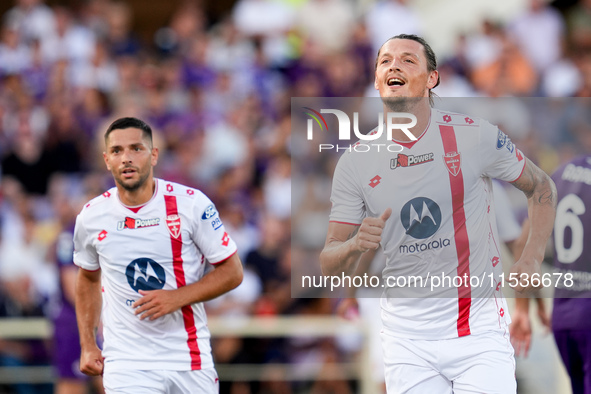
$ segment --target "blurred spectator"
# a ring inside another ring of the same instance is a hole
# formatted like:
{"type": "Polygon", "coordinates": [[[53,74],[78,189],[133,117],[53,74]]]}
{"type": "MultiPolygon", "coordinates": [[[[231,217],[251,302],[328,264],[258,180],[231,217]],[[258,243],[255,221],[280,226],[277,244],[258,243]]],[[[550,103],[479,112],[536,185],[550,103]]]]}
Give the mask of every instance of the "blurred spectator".
{"type": "Polygon", "coordinates": [[[246,37],[259,39],[266,57],[270,60],[271,64],[283,64],[290,56],[290,47],[286,35],[293,27],[295,15],[293,10],[286,5],[286,3],[272,0],[240,0],[235,3],[234,9],[232,13],[235,25],[238,31],[246,37]]]}
{"type": "Polygon", "coordinates": [[[373,49],[375,55],[383,44],[390,38],[399,34],[414,34],[421,35],[420,19],[414,10],[407,4],[407,0],[378,0],[372,4],[365,17],[365,24],[367,28],[373,49]]]}
{"type": "MultiPolygon", "coordinates": [[[[54,269],[44,261],[47,248],[41,226],[32,213],[32,202],[17,189],[13,189],[14,193],[9,193],[5,185],[4,191],[10,195],[10,206],[2,209],[13,209],[12,223],[7,220],[7,215],[3,215],[5,225],[15,224],[10,230],[14,233],[9,237],[1,237],[0,250],[0,317],[44,317],[48,310],[48,302],[56,290],[56,274],[54,269]]],[[[49,345],[42,340],[10,340],[0,339],[0,366],[4,367],[13,366],[33,366],[46,365],[49,361],[49,345]]],[[[14,386],[17,394],[32,394],[51,393],[51,385],[32,385],[23,383],[14,386]]]]}
{"type": "Polygon", "coordinates": [[[460,43],[457,48],[462,52],[458,54],[461,58],[465,59],[468,69],[475,69],[488,66],[498,58],[502,50],[502,29],[490,20],[484,19],[481,24],[479,32],[473,32],[465,37],[465,41],[460,43]]]}
{"type": "Polygon", "coordinates": [[[43,3],[43,0],[17,0],[15,5],[5,14],[4,21],[7,26],[13,26],[22,36],[24,41],[28,43],[34,40],[42,40],[52,35],[55,30],[55,18],[52,10],[43,3]]]}
{"type": "MultiPolygon", "coordinates": [[[[268,215],[262,219],[260,243],[257,249],[250,252],[247,256],[245,262],[245,267],[253,270],[259,277],[263,286],[263,293],[270,294],[279,289],[279,285],[286,279],[285,275],[290,273],[282,270],[279,263],[288,234],[285,228],[285,224],[275,217],[268,215]]],[[[275,305],[271,309],[277,312],[279,306],[275,305]]],[[[273,303],[273,297],[269,298],[273,303]]]]}
{"type": "Polygon", "coordinates": [[[72,64],[72,68],[73,74],[71,78],[72,84],[76,87],[89,88],[93,88],[106,93],[112,93],[117,89],[118,79],[118,71],[115,62],[109,56],[104,42],[97,41],[94,46],[94,53],[90,61],[78,64],[72,64]]]}
{"type": "Polygon", "coordinates": [[[132,11],[129,5],[123,2],[110,2],[106,8],[106,21],[107,25],[106,42],[106,47],[110,54],[116,57],[127,55],[136,55],[140,50],[140,43],[131,30],[131,25],[133,16],[132,11]]]}
{"type": "MultiPolygon", "coordinates": [[[[53,346],[54,351],[52,361],[58,377],[54,394],[83,394],[87,393],[90,378],[80,372],[79,365],[81,349],[80,348],[78,330],[74,306],[75,285],[78,269],[73,262],[73,233],[76,216],[81,208],[81,202],[76,202],[76,194],[69,190],[66,182],[57,185],[64,190],[57,190],[52,198],[59,226],[59,233],[50,250],[50,258],[55,263],[59,273],[60,298],[52,319],[55,327],[60,327],[54,331],[53,346]]],[[[101,377],[92,379],[97,393],[103,393],[101,377]]]]}
{"type": "Polygon", "coordinates": [[[276,158],[272,161],[264,179],[263,191],[266,203],[265,210],[274,216],[280,219],[288,219],[291,215],[291,157],[284,155],[276,158]]]}
{"type": "Polygon", "coordinates": [[[566,15],[566,22],[569,33],[569,40],[575,49],[576,50],[587,50],[591,49],[591,0],[579,0],[576,5],[569,10],[566,15]]]}
{"type": "Polygon", "coordinates": [[[54,33],[45,37],[41,40],[41,50],[44,61],[51,63],[62,59],[70,61],[74,63],[82,63],[90,61],[94,52],[95,42],[95,38],[91,30],[81,25],[75,23],[69,10],[63,7],[56,7],[54,11],[56,26],[54,33]]]}
{"type": "Polygon", "coordinates": [[[32,62],[31,51],[28,46],[21,42],[19,33],[16,29],[8,27],[3,27],[0,32],[2,40],[0,44],[0,76],[18,74],[30,67],[32,62]]]}
{"type": "Polygon", "coordinates": [[[25,120],[22,120],[18,132],[14,139],[14,150],[2,159],[2,175],[7,178],[12,178],[21,183],[26,192],[40,196],[46,194],[48,182],[53,170],[48,153],[43,150],[43,143],[41,138],[32,133],[25,120]]]}
{"type": "Polygon", "coordinates": [[[345,0],[308,0],[297,10],[295,26],[299,29],[305,39],[312,40],[320,46],[320,50],[329,54],[343,51],[349,44],[352,32],[351,26],[355,23],[356,15],[351,3],[345,0]]]}
{"type": "Polygon", "coordinates": [[[559,12],[554,8],[548,5],[546,0],[528,0],[529,4],[528,10],[515,18],[509,27],[509,31],[519,48],[524,54],[540,74],[546,71],[551,65],[559,60],[562,54],[562,47],[564,43],[565,24],[559,12]]]}
{"type": "Polygon", "coordinates": [[[532,65],[522,53],[517,46],[505,32],[499,30],[497,33],[501,47],[497,57],[492,62],[488,62],[484,65],[474,68],[471,77],[473,83],[477,89],[482,91],[491,97],[512,96],[527,96],[534,93],[537,86],[537,75],[532,65]]]}

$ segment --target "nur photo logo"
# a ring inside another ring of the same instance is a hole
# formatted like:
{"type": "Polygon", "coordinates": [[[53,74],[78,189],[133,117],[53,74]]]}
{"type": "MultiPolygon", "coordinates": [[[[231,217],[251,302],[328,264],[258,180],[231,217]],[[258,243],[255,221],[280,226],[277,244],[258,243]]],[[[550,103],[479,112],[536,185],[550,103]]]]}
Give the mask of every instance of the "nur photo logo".
{"type": "Polygon", "coordinates": [[[371,133],[365,134],[360,131],[359,122],[359,112],[353,112],[353,119],[352,123],[348,114],[341,110],[332,108],[328,109],[324,108],[317,111],[309,107],[302,107],[309,119],[307,119],[306,138],[311,142],[314,138],[314,129],[319,128],[322,133],[329,132],[328,123],[322,114],[333,114],[336,118],[338,129],[338,140],[349,143],[344,145],[325,143],[319,143],[319,152],[326,150],[344,150],[360,152],[379,151],[384,149],[390,152],[401,152],[403,148],[402,146],[393,142],[393,130],[401,130],[412,142],[418,139],[408,130],[417,124],[417,119],[414,114],[402,112],[389,112],[384,116],[383,112],[378,113],[377,126],[371,133]],[[386,141],[391,141],[392,143],[379,143],[366,144],[352,143],[352,138],[360,142],[366,142],[375,141],[381,138],[386,129],[386,141]]]}

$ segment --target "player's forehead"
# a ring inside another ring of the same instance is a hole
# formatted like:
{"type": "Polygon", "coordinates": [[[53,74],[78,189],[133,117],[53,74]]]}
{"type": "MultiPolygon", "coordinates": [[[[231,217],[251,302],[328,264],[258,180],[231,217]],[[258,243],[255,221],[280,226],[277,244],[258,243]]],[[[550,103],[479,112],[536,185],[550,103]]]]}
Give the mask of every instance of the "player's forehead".
{"type": "Polygon", "coordinates": [[[118,146],[125,146],[137,144],[143,144],[148,145],[147,137],[145,137],[142,129],[136,128],[130,127],[132,128],[118,129],[112,130],[108,135],[107,140],[106,138],[107,147],[118,146]]]}
{"type": "Polygon", "coordinates": [[[420,59],[424,59],[426,58],[424,46],[420,43],[414,40],[408,39],[398,39],[392,39],[388,41],[384,44],[380,50],[379,57],[390,56],[398,56],[402,55],[407,54],[414,56],[420,59]]]}

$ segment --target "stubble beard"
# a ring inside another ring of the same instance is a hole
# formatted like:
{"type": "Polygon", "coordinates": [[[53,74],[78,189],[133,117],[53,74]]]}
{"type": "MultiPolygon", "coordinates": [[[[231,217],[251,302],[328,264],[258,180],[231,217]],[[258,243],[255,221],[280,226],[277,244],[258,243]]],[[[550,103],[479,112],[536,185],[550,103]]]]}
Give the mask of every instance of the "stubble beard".
{"type": "Polygon", "coordinates": [[[412,110],[420,101],[424,99],[423,97],[382,97],[382,101],[387,109],[392,112],[412,112],[412,110]]]}
{"type": "Polygon", "coordinates": [[[149,176],[149,172],[144,175],[140,175],[140,177],[136,182],[132,183],[125,183],[125,182],[122,178],[118,177],[115,178],[116,182],[123,188],[127,191],[129,192],[133,192],[137,190],[146,183],[147,180],[149,176]]]}

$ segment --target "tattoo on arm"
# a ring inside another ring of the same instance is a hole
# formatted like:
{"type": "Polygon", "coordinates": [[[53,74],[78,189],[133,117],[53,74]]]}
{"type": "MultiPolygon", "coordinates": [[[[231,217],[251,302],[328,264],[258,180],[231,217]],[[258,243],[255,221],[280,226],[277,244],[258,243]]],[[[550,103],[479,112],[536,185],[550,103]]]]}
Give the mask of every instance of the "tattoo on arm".
{"type": "Polygon", "coordinates": [[[534,178],[533,169],[528,161],[522,175],[518,180],[513,183],[514,186],[519,189],[525,194],[528,199],[532,197],[535,189],[535,182],[534,178]]]}
{"type": "Polygon", "coordinates": [[[348,241],[349,240],[353,238],[357,233],[359,229],[359,226],[355,226],[357,227],[348,235],[346,240],[348,241]]]}
{"type": "Polygon", "coordinates": [[[538,203],[543,204],[545,204],[554,205],[555,197],[555,196],[552,190],[551,189],[541,193],[541,194],[538,199],[538,203]]]}
{"type": "Polygon", "coordinates": [[[528,161],[521,177],[512,184],[523,192],[528,199],[533,198],[535,203],[543,205],[554,205],[555,203],[556,191],[552,181],[547,174],[532,163],[528,161]]]}

